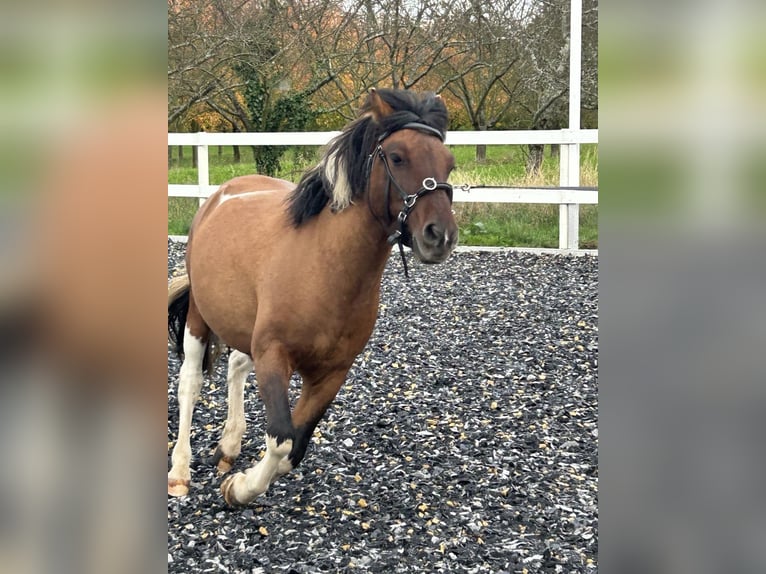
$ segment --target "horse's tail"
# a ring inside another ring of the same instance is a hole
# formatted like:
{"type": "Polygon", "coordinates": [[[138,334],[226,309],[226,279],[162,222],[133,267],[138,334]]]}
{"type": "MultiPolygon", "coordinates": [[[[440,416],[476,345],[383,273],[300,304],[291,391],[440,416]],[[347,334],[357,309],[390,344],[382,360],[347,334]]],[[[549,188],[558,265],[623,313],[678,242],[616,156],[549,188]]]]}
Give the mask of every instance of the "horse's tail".
{"type": "Polygon", "coordinates": [[[169,340],[172,345],[174,351],[181,359],[183,356],[183,349],[184,333],[190,300],[190,283],[188,275],[186,274],[173,278],[168,285],[168,324],[169,340]]]}
{"type": "MultiPolygon", "coordinates": [[[[184,359],[183,347],[185,327],[190,303],[190,281],[187,273],[172,279],[168,286],[168,325],[169,341],[178,357],[184,359]]],[[[202,368],[205,372],[210,373],[212,367],[221,355],[224,347],[217,335],[210,331],[206,345],[202,368]]]]}

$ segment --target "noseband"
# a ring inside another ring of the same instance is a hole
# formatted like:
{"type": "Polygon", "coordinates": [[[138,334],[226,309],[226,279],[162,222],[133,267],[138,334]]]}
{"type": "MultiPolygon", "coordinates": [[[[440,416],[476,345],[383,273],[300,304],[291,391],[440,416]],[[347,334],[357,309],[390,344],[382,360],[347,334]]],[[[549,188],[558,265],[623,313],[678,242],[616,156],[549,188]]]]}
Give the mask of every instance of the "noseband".
{"type": "MultiPolygon", "coordinates": [[[[453,186],[447,182],[438,182],[434,177],[428,177],[423,180],[420,188],[413,194],[406,193],[392,173],[388,160],[382,148],[382,142],[394,132],[389,131],[384,133],[377,139],[377,146],[369,156],[367,164],[367,172],[368,188],[372,169],[375,158],[380,158],[388,178],[388,184],[386,188],[386,212],[390,222],[390,192],[392,184],[403,200],[403,206],[396,219],[399,224],[399,228],[389,235],[387,239],[388,243],[392,245],[398,243],[400,253],[404,267],[405,277],[409,277],[406,259],[404,254],[403,243],[407,229],[406,222],[410,214],[413,210],[419,198],[441,188],[445,191],[451,204],[453,197],[453,186]]],[[[400,129],[414,129],[438,137],[443,143],[444,137],[440,131],[430,126],[416,122],[412,122],[403,125],[400,129]]],[[[369,201],[369,188],[368,190],[368,203],[369,201]]]]}

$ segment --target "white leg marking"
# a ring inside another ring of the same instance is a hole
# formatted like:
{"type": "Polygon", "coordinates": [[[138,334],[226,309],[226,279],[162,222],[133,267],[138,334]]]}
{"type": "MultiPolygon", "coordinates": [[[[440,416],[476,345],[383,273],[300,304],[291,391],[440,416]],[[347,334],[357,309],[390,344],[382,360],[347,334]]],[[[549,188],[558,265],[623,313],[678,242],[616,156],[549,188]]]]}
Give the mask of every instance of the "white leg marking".
{"type": "Polygon", "coordinates": [[[288,456],[285,456],[279,463],[276,474],[272,480],[272,482],[283,475],[287,474],[293,470],[293,466],[288,456]]]}
{"type": "Polygon", "coordinates": [[[242,438],[246,430],[246,422],[244,414],[244,385],[247,377],[253,367],[253,362],[247,354],[232,349],[228,363],[227,381],[228,389],[228,409],[227,418],[219,445],[224,455],[235,458],[240,454],[242,438]]]}
{"type": "Polygon", "coordinates": [[[289,439],[277,445],[276,438],[265,435],[266,453],[263,459],[243,473],[238,473],[229,479],[231,484],[228,490],[230,499],[235,500],[241,504],[246,504],[265,492],[276,477],[281,461],[289,454],[292,448],[293,441],[289,439]]]}
{"type": "MultiPolygon", "coordinates": [[[[187,485],[191,478],[189,465],[191,457],[190,434],[193,410],[199,395],[203,380],[202,371],[202,364],[205,350],[205,346],[201,340],[191,335],[187,326],[185,330],[183,347],[185,357],[180,370],[178,391],[179,419],[178,438],[171,457],[172,467],[168,475],[168,480],[185,481],[187,485]]],[[[188,489],[180,488],[175,493],[182,495],[187,493],[188,489]]]]}

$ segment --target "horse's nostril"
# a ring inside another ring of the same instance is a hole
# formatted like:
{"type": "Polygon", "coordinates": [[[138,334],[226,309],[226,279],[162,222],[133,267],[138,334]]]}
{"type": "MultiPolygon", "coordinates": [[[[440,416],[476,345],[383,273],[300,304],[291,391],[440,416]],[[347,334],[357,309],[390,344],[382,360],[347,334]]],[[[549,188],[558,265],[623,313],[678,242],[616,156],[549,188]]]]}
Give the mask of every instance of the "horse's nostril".
{"type": "Polygon", "coordinates": [[[440,243],[444,235],[442,230],[436,223],[432,223],[425,226],[423,234],[426,241],[432,244],[436,244],[440,243]]]}

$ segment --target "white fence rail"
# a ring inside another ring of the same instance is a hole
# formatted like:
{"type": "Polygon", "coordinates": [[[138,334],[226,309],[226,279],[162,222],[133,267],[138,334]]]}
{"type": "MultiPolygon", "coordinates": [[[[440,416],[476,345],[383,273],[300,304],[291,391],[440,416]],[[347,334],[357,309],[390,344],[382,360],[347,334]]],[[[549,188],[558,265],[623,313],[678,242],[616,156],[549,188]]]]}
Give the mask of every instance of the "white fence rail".
{"type": "MultiPolygon", "coordinates": [[[[579,170],[580,144],[598,143],[598,130],[581,130],[563,129],[557,130],[514,131],[462,131],[448,132],[445,144],[450,145],[505,145],[560,144],[560,169],[559,188],[533,188],[474,186],[466,190],[459,186],[464,182],[451,182],[455,185],[454,202],[530,203],[559,205],[559,250],[576,250],[579,246],[579,204],[598,204],[598,193],[596,189],[580,187],[579,170]]],[[[201,203],[219,187],[209,183],[209,146],[257,146],[264,145],[281,146],[324,145],[341,132],[283,132],[261,133],[168,133],[168,146],[195,146],[197,150],[198,184],[168,184],[168,197],[198,197],[201,203]]]]}

